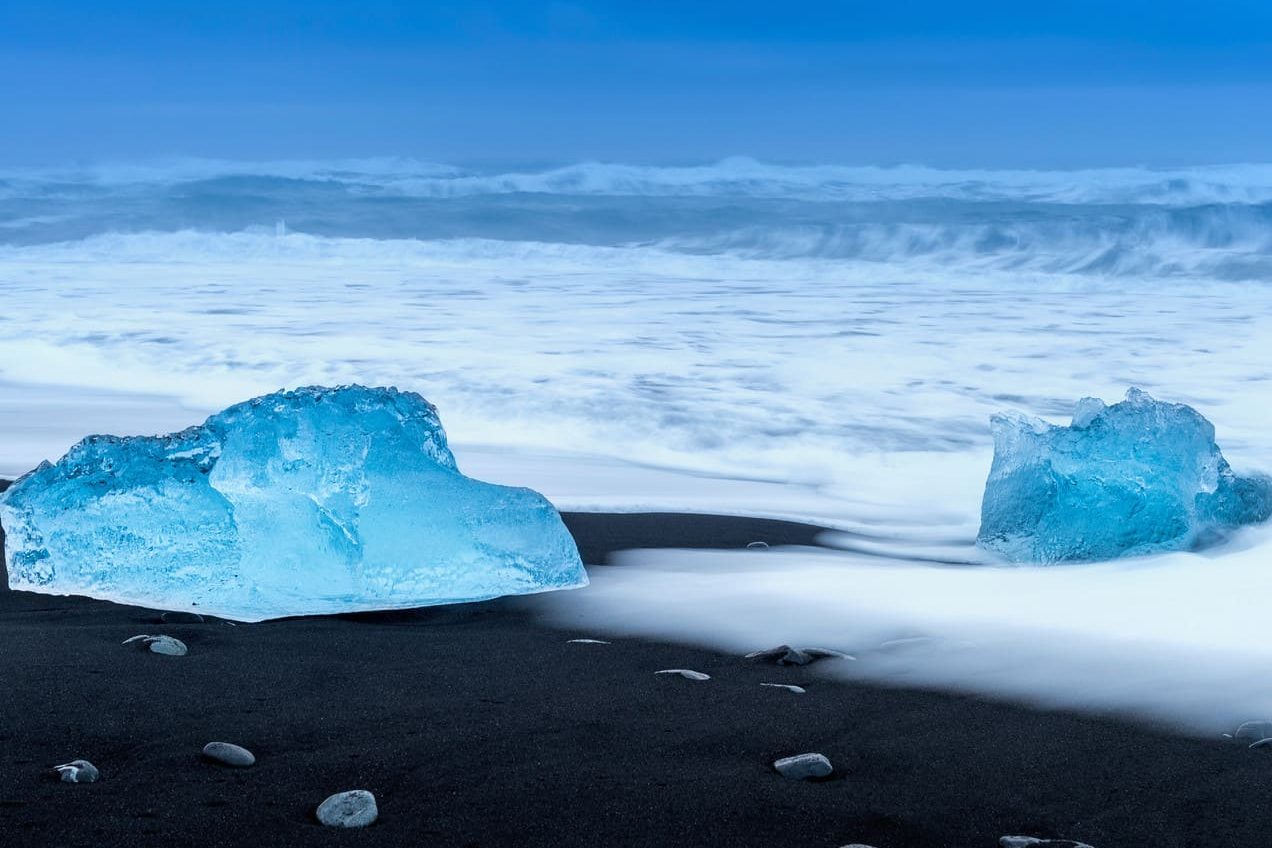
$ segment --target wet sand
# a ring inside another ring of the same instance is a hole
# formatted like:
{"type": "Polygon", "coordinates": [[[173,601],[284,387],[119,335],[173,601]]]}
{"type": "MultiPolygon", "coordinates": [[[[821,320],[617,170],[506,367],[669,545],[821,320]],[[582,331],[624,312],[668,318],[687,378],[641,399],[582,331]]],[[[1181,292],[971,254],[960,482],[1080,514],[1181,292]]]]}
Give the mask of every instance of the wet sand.
{"type": "MultiPolygon", "coordinates": [[[[1079,839],[1100,848],[1266,845],[1272,816],[1263,800],[1272,784],[1272,754],[1225,742],[1174,736],[1125,721],[1032,710],[963,696],[844,683],[820,677],[817,666],[781,668],[701,649],[623,638],[606,645],[567,643],[570,638],[608,638],[604,633],[559,631],[535,623],[533,597],[399,612],[285,620],[258,624],[160,624],[156,612],[85,599],[0,591],[0,843],[6,846],[290,845],[587,846],[838,846],[856,842],[884,848],[992,848],[1005,833],[1079,839]],[[328,794],[356,787],[376,793],[381,819],[367,831],[335,832],[316,823],[313,810],[328,794]],[[773,759],[807,751],[823,752],[837,769],[825,783],[788,782],[769,767],[773,759]],[[253,769],[230,770],[201,761],[200,748],[213,739],[243,744],[258,756],[253,769]],[[119,645],[139,633],[167,633],[189,644],[188,657],[163,657],[119,645]],[[76,758],[90,759],[103,773],[96,785],[61,785],[49,768],[76,758]],[[710,674],[705,683],[654,672],[685,667],[710,674]],[[760,686],[764,681],[804,686],[806,695],[760,686]]],[[[720,518],[570,515],[566,519],[591,563],[631,543],[734,547],[760,536],[780,540],[813,530],[720,518]]]]}

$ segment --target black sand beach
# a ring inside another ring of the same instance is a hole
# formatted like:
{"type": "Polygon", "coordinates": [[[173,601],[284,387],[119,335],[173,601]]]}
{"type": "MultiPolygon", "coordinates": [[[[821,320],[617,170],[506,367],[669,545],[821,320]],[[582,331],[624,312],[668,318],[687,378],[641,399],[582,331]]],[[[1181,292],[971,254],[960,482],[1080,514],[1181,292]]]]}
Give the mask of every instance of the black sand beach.
{"type": "MultiPolygon", "coordinates": [[[[1272,779],[1272,754],[1222,742],[1177,737],[1118,720],[1042,712],[965,697],[832,682],[812,668],[779,668],[699,649],[623,638],[608,645],[567,643],[570,638],[607,638],[603,633],[558,632],[535,624],[521,600],[232,626],[227,623],[159,624],[158,613],[91,600],[0,591],[0,846],[346,845],[408,846],[839,846],[856,842],[884,848],[991,848],[1005,834],[1080,839],[1098,848],[1259,846],[1272,844],[1272,814],[1264,800],[1272,779]],[[356,787],[376,793],[381,819],[366,831],[334,831],[316,823],[313,810],[328,794],[356,787]],[[837,774],[821,783],[788,782],[768,765],[777,757],[809,751],[825,753],[837,774]],[[201,761],[200,748],[213,739],[240,743],[257,753],[256,767],[233,771],[201,761]],[[168,633],[188,643],[190,654],[177,659],[124,648],[121,641],[139,633],[168,633]],[[59,784],[49,769],[79,757],[101,768],[102,781],[89,785],[59,784]],[[706,683],[653,673],[664,668],[692,668],[712,675],[706,683]],[[806,695],[760,686],[761,682],[798,683],[806,695]]],[[[730,545],[755,533],[725,520],[629,516],[569,521],[592,560],[632,537],[656,541],[663,526],[677,544],[730,545]]]]}

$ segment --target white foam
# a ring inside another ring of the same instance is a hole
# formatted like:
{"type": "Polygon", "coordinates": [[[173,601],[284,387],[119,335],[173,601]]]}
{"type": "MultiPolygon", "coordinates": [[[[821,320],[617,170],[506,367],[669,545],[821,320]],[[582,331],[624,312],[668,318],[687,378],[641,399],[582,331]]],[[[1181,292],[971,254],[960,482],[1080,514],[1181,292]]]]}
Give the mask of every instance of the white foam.
{"type": "Polygon", "coordinates": [[[1219,557],[1182,554],[1109,564],[1044,568],[927,566],[853,554],[780,550],[735,552],[643,551],[620,556],[617,565],[591,569],[592,586],[575,597],[535,599],[533,607],[562,626],[710,645],[738,655],[777,644],[816,644],[851,652],[857,662],[820,664],[819,671],[884,684],[956,689],[1054,707],[1144,715],[1194,732],[1219,734],[1248,719],[1272,715],[1272,626],[1261,605],[1272,589],[1272,571],[1267,566],[1269,530],[1252,531],[1219,557]]]}
{"type": "MultiPolygon", "coordinates": [[[[469,239],[430,241],[277,235],[267,231],[108,234],[57,244],[0,246],[0,474],[12,474],[58,456],[79,435],[175,430],[245,397],[301,384],[389,384],[418,391],[437,404],[468,474],[540,488],[565,508],[690,510],[804,519],[840,530],[838,559],[783,552],[639,555],[636,568],[602,570],[577,610],[636,632],[714,642],[735,650],[794,640],[854,649],[916,633],[941,637],[938,654],[896,647],[853,665],[875,679],[969,688],[1061,703],[1142,710],[1206,726],[1267,708],[1268,636],[1258,610],[1271,540],[1258,530],[1211,557],[1182,555],[1139,563],[1048,571],[923,568],[916,561],[979,562],[972,541],[991,450],[987,417],[1006,407],[1061,420],[1082,395],[1121,396],[1129,384],[1196,407],[1216,424],[1219,443],[1237,470],[1272,470],[1272,435],[1266,413],[1272,358],[1272,292],[1255,272],[1245,284],[1217,280],[1223,263],[1266,253],[1266,236],[1237,232],[1173,244],[1170,230],[1153,231],[1135,254],[1087,254],[1081,241],[1034,242],[1027,250],[980,253],[940,229],[871,228],[881,241],[850,261],[779,243],[792,232],[777,226],[761,235],[778,246],[753,251],[736,232],[727,243],[596,246],[469,239]]],[[[682,191],[763,191],[772,174],[733,162],[715,172],[583,172],[560,177],[563,191],[654,191],[639,180],[682,191]]],[[[1087,196],[1155,184],[1138,171],[1124,179],[1105,172],[1085,176],[996,175],[1012,191],[1087,196]]],[[[1262,171],[1210,173],[1230,199],[1260,198],[1262,171]]],[[[880,169],[881,197],[901,183],[941,192],[946,176],[880,169]]],[[[1191,172],[1177,192],[1195,202],[1207,181],[1191,172]]],[[[783,173],[780,179],[829,182],[826,174],[783,173]]],[[[958,191],[972,191],[974,177],[964,173],[958,191]]],[[[384,185],[403,176],[385,165],[384,185]]]]}

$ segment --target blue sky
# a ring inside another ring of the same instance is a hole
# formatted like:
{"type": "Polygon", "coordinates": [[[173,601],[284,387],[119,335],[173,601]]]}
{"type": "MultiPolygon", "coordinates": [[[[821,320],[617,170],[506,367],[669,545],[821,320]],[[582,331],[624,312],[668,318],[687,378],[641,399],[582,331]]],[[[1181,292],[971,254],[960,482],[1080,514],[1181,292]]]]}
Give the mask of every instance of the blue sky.
{"type": "Polygon", "coordinates": [[[250,158],[398,155],[491,165],[551,163],[587,159],[689,163],[743,154],[776,161],[917,162],[941,166],[1060,167],[1112,164],[1177,164],[1272,160],[1272,2],[1051,2],[1047,3],[821,2],[408,3],[404,2],[138,2],[125,3],[5,0],[0,6],[0,156],[6,164],[187,155],[250,158]]]}

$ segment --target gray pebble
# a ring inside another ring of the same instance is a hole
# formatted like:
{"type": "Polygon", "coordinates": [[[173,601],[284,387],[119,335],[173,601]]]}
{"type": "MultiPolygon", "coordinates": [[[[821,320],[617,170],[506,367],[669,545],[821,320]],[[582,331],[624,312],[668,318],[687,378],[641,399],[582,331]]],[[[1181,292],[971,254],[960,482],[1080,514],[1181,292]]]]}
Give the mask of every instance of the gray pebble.
{"type": "Polygon", "coordinates": [[[779,759],[773,763],[773,767],[783,776],[791,779],[804,780],[827,777],[833,772],[833,768],[829,760],[820,753],[806,753],[779,759]]]}
{"type": "Polygon", "coordinates": [[[687,669],[666,669],[654,672],[659,675],[668,674],[678,675],[686,679],[696,681],[703,681],[710,680],[710,676],[704,673],[687,669]]]}
{"type": "Polygon", "coordinates": [[[239,768],[246,768],[255,764],[257,758],[248,750],[235,744],[223,742],[209,742],[202,750],[203,755],[209,759],[227,766],[239,768]]]}
{"type": "Polygon", "coordinates": [[[178,623],[193,624],[204,623],[204,618],[200,615],[196,613],[184,611],[169,611],[163,613],[160,617],[161,622],[166,623],[178,623]]]}
{"type": "Polygon", "coordinates": [[[372,824],[378,817],[378,810],[375,798],[371,792],[363,790],[352,790],[331,795],[320,804],[316,813],[318,820],[325,826],[347,828],[360,828],[372,824]]]}
{"type": "Polygon", "coordinates": [[[806,690],[802,687],[796,685],[772,683],[762,683],[759,685],[766,687],[783,689],[796,694],[805,694],[806,690]]]}
{"type": "Polygon", "coordinates": [[[577,638],[568,640],[567,644],[587,644],[608,645],[612,643],[602,640],[586,638],[577,638]]]}
{"type": "Polygon", "coordinates": [[[98,769],[89,761],[78,759],[66,764],[53,767],[58,773],[62,782],[73,783],[92,783],[97,781],[100,775],[98,769]]]}
{"type": "Polygon", "coordinates": [[[1042,839],[1024,836],[1002,836],[999,841],[1000,848],[1036,848],[1040,846],[1044,848],[1092,848],[1089,844],[1063,839],[1042,839]]]}
{"type": "Polygon", "coordinates": [[[774,662],[779,665],[796,665],[801,666],[809,664],[819,659],[833,658],[838,659],[856,659],[850,655],[842,652],[824,648],[797,648],[786,645],[781,645],[774,648],[758,651],[745,655],[745,659],[753,659],[774,662]]]}
{"type": "Polygon", "coordinates": [[[124,641],[122,645],[139,644],[148,648],[152,653],[171,656],[185,656],[188,652],[187,646],[179,640],[166,635],[153,635],[142,634],[130,638],[124,641]]]}

